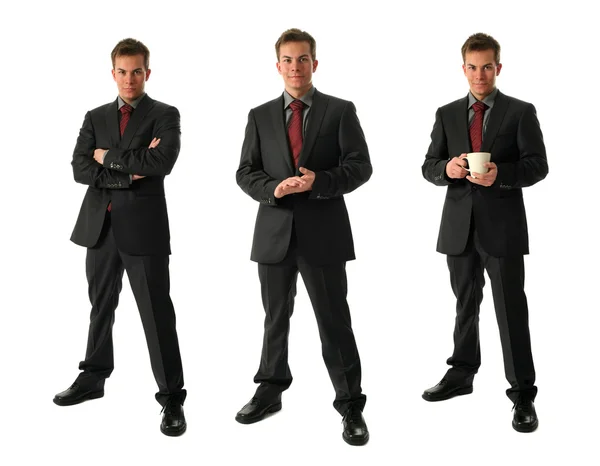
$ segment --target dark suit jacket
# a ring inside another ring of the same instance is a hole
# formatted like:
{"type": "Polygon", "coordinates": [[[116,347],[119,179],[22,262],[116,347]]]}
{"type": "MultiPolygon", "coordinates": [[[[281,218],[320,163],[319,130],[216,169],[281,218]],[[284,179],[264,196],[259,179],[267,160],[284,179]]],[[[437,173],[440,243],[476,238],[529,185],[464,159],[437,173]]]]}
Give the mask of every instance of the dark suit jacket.
{"type": "Polygon", "coordinates": [[[370,178],[372,171],[367,145],[353,103],[315,91],[299,160],[299,167],[303,166],[316,173],[312,191],[285,196],[279,200],[274,197],[274,190],[281,181],[289,177],[302,174],[294,168],[286,132],[283,95],[250,111],[242,151],[240,165],[236,175],[238,186],[259,203],[251,255],[251,260],[262,263],[278,263],[286,256],[293,227],[296,235],[298,251],[312,265],[321,265],[354,259],[355,255],[349,218],[343,196],[359,187],[370,178]]]}
{"type": "Polygon", "coordinates": [[[134,255],[147,255],[170,254],[170,235],[164,189],[164,177],[171,172],[180,151],[180,116],[176,108],[154,100],[145,95],[132,114],[122,138],[120,137],[117,100],[90,111],[86,114],[74,151],[72,163],[75,181],[89,185],[71,239],[76,244],[90,248],[95,246],[99,238],[105,218],[108,204],[111,203],[111,221],[117,247],[122,251],[134,255]],[[109,149],[102,166],[94,160],[93,154],[96,147],[109,149]],[[153,149],[147,148],[154,137],[161,139],[159,146],[153,149]],[[134,174],[146,176],[142,179],[131,182],[129,177],[134,174]]]}
{"type": "Polygon", "coordinates": [[[529,254],[526,216],[521,188],[530,186],[545,178],[548,172],[545,146],[534,106],[498,92],[489,117],[486,133],[483,138],[481,152],[491,152],[491,161],[498,165],[498,174],[495,183],[489,187],[476,186],[465,179],[453,180],[447,178],[445,170],[448,160],[463,153],[471,152],[468,124],[468,96],[438,109],[429,147],[422,169],[423,175],[427,180],[439,186],[448,186],[437,246],[439,252],[451,255],[460,255],[464,250],[469,236],[471,217],[474,221],[482,246],[488,254],[496,257],[529,254]]]}

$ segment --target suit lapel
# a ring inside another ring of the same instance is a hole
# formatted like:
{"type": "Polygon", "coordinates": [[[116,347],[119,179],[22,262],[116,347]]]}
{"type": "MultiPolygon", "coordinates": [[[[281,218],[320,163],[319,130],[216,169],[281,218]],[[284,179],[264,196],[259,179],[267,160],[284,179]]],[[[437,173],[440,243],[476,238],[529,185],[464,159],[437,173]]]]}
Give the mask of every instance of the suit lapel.
{"type": "Polygon", "coordinates": [[[310,156],[320,130],[323,119],[325,115],[329,99],[319,91],[315,90],[313,97],[313,104],[309,112],[307,127],[305,133],[301,152],[299,158],[298,166],[300,167],[305,166],[307,160],[310,156]]]}
{"type": "Polygon", "coordinates": [[[122,149],[127,149],[140,124],[154,105],[154,101],[147,94],[139,103],[131,115],[131,117],[127,125],[119,146],[122,149]]]}
{"type": "Polygon", "coordinates": [[[119,148],[120,140],[120,135],[118,117],[118,98],[112,104],[108,105],[106,113],[106,123],[108,135],[111,143],[111,147],[119,148]]]}
{"type": "Polygon", "coordinates": [[[465,98],[458,101],[457,106],[457,113],[458,117],[454,120],[456,134],[461,135],[463,142],[462,146],[465,152],[471,152],[471,147],[470,138],[468,126],[468,116],[469,112],[468,109],[469,101],[467,95],[465,98]]]}
{"type": "Polygon", "coordinates": [[[287,134],[285,126],[285,116],[283,94],[281,97],[273,102],[270,108],[270,119],[274,131],[275,137],[281,148],[281,154],[283,154],[287,165],[291,173],[295,172],[293,165],[291,154],[287,138],[287,134]]]}
{"type": "Polygon", "coordinates": [[[481,152],[490,152],[490,148],[491,148],[505,116],[509,105],[509,101],[503,94],[498,91],[489,118],[485,134],[482,141],[481,152]]]}

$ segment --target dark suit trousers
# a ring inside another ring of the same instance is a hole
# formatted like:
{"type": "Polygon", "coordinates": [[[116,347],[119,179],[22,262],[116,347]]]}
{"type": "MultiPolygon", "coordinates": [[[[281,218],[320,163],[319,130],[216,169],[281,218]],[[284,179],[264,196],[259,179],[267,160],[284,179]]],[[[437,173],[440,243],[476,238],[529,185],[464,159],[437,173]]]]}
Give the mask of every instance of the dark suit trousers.
{"type": "Polygon", "coordinates": [[[524,263],[523,256],[495,257],[488,255],[483,249],[478,238],[477,231],[472,228],[466,249],[460,256],[447,255],[452,288],[457,299],[454,335],[454,352],[447,362],[451,366],[446,375],[448,379],[462,383],[472,381],[481,363],[478,322],[480,305],[483,299],[484,275],[484,267],[490,278],[493,298],[500,334],[506,377],[511,386],[506,392],[507,396],[515,402],[519,395],[534,399],[537,392],[530,340],[527,302],[524,290],[524,263]]]}
{"type": "Polygon", "coordinates": [[[183,402],[187,393],[183,388],[184,380],[176,327],[175,313],[169,294],[169,257],[165,255],[149,256],[132,256],[117,249],[108,212],[101,236],[97,245],[87,250],[86,269],[89,288],[89,297],[92,305],[86,355],[85,360],[80,363],[79,369],[83,371],[77,378],[77,382],[83,386],[95,389],[103,388],[105,380],[114,369],[112,331],[124,270],[126,270],[140,314],[150,355],[151,365],[159,390],[155,397],[163,407],[168,399],[175,398],[183,402]]]}
{"type": "Polygon", "coordinates": [[[298,254],[293,234],[293,238],[287,254],[283,261],[277,264],[259,264],[258,268],[262,294],[262,299],[266,315],[264,325],[264,337],[260,367],[253,381],[260,383],[255,396],[265,401],[271,401],[290,386],[292,377],[288,362],[288,338],[291,318],[293,311],[298,271],[302,276],[316,316],[322,347],[322,354],[331,380],[335,389],[336,395],[333,405],[338,412],[344,414],[351,404],[363,410],[367,398],[361,391],[361,364],[351,324],[350,313],[346,298],[347,286],[345,262],[323,266],[311,266],[298,254]]]}

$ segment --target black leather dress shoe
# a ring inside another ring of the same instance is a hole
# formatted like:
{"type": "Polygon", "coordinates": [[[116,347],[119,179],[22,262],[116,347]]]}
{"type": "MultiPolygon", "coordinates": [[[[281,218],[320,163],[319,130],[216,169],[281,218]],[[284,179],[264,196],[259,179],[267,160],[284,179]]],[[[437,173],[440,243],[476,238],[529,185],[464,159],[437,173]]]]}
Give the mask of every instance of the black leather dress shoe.
{"type": "Polygon", "coordinates": [[[238,412],[235,418],[237,421],[243,424],[251,424],[260,421],[265,418],[266,415],[270,413],[274,413],[282,409],[281,397],[279,396],[272,402],[266,402],[254,397],[238,412]]]}
{"type": "Polygon", "coordinates": [[[365,445],[369,439],[369,433],[361,410],[357,407],[351,406],[346,412],[342,421],[344,429],[343,432],[343,438],[346,443],[355,446],[365,445]]]}
{"type": "Polygon", "coordinates": [[[538,426],[538,420],[533,401],[525,398],[519,398],[516,402],[513,408],[514,412],[512,424],[513,427],[516,431],[526,433],[532,432],[536,430],[538,426]]]}
{"type": "Polygon", "coordinates": [[[162,411],[163,415],[160,429],[162,433],[168,436],[180,436],[186,431],[187,425],[183,410],[183,406],[180,401],[172,400],[168,400],[162,411]]]}
{"type": "Polygon", "coordinates": [[[466,385],[449,381],[444,378],[435,386],[424,391],[422,398],[428,401],[442,401],[461,395],[469,394],[473,392],[473,388],[472,384],[466,385]]]}
{"type": "Polygon", "coordinates": [[[68,389],[56,395],[53,400],[54,403],[60,406],[68,406],[78,404],[88,400],[100,398],[104,396],[104,390],[91,390],[83,388],[77,383],[73,383],[68,389]]]}

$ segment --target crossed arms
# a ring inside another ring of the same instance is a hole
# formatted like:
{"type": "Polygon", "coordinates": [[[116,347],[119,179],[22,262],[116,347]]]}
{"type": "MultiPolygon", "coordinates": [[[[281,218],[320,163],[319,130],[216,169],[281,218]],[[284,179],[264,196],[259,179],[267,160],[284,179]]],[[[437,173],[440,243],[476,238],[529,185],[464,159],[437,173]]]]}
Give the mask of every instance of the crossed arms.
{"type": "Polygon", "coordinates": [[[170,173],[178,157],[180,146],[180,124],[179,113],[175,107],[169,107],[157,121],[153,131],[156,135],[148,147],[129,149],[110,148],[98,148],[96,144],[96,136],[90,111],[86,115],[76,145],[73,156],[72,164],[75,181],[98,188],[119,189],[128,189],[132,181],[148,176],[164,176],[170,173]],[[105,157],[103,153],[108,149],[105,157]]]}

